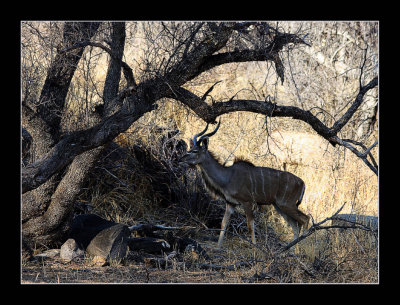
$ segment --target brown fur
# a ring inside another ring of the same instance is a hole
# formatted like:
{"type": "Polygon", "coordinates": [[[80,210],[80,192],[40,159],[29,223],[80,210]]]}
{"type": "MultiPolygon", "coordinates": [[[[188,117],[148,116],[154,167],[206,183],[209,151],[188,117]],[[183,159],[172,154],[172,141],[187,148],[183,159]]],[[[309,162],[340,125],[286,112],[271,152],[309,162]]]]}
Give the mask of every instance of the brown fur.
{"type": "MultiPolygon", "coordinates": [[[[255,165],[251,162],[243,157],[235,157],[233,164],[242,164],[247,165],[253,167],[255,167],[255,165]]],[[[222,166],[226,167],[230,167],[224,164],[226,163],[222,163],[219,157],[214,154],[213,152],[209,151],[208,151],[209,153],[213,158],[215,160],[222,166]]]]}
{"type": "Polygon", "coordinates": [[[221,161],[219,157],[217,156],[212,152],[208,150],[208,152],[214,160],[218,162],[221,166],[224,166],[221,161]]]}
{"type": "Polygon", "coordinates": [[[202,178],[203,181],[206,189],[212,196],[219,198],[223,200],[227,201],[225,197],[222,193],[221,191],[216,188],[208,181],[207,177],[202,170],[200,170],[202,178]]]}
{"type": "Polygon", "coordinates": [[[242,157],[236,157],[234,161],[234,164],[239,164],[237,163],[245,164],[252,167],[255,167],[255,165],[246,159],[242,157]]]}
{"type": "MultiPolygon", "coordinates": [[[[298,177],[290,173],[266,167],[258,167],[247,160],[240,158],[235,158],[233,166],[226,166],[212,153],[203,149],[201,152],[202,161],[194,164],[200,169],[206,189],[213,195],[226,201],[226,209],[221,226],[221,230],[218,242],[220,248],[230,216],[234,210],[234,206],[241,205],[245,211],[247,223],[251,237],[252,242],[256,243],[254,228],[254,217],[252,209],[255,202],[260,205],[273,204],[278,213],[282,215],[292,228],[295,238],[299,237],[300,229],[307,226],[308,220],[308,216],[301,212],[298,208],[304,193],[304,182],[298,177]]],[[[194,158],[196,161],[198,157],[194,152],[190,152],[187,158],[194,158]]]]}

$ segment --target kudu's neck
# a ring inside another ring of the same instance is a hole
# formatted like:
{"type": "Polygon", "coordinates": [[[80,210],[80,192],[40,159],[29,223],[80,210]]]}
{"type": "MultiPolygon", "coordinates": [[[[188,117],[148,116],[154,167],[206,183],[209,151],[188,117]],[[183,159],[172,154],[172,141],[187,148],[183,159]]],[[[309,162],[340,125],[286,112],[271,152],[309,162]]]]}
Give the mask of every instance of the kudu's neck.
{"type": "Polygon", "coordinates": [[[214,186],[223,187],[228,184],[230,177],[230,173],[229,169],[221,165],[212,155],[212,154],[207,151],[206,156],[203,162],[199,163],[198,165],[203,175],[204,180],[205,179],[214,186]]]}

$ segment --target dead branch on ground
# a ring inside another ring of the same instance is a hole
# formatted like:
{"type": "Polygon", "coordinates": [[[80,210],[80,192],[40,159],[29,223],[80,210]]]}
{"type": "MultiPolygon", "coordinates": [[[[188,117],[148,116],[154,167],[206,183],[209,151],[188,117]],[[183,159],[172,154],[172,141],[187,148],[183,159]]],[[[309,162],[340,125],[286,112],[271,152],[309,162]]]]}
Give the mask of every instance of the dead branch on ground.
{"type": "Polygon", "coordinates": [[[286,246],[279,250],[276,254],[280,254],[288,250],[298,243],[317,231],[320,230],[325,230],[338,228],[343,229],[360,229],[366,231],[372,232],[376,232],[377,231],[363,224],[357,222],[349,221],[347,221],[352,223],[352,226],[336,225],[322,226],[324,223],[335,218],[340,212],[343,208],[346,203],[345,201],[343,204],[332,216],[328,217],[321,221],[317,223],[313,223],[313,225],[300,236],[289,243],[286,246]]]}

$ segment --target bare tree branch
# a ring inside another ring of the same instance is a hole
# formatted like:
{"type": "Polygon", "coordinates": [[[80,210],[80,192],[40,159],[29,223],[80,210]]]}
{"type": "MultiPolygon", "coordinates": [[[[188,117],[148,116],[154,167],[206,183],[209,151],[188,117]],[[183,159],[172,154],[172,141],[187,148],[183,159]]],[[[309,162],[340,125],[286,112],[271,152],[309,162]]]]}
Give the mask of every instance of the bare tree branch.
{"type": "Polygon", "coordinates": [[[374,141],[376,142],[369,147],[369,148],[364,151],[365,152],[361,154],[364,156],[368,155],[366,154],[370,155],[370,150],[375,147],[378,143],[378,141],[374,141]]]}
{"type": "MultiPolygon", "coordinates": [[[[128,106],[122,108],[111,116],[105,118],[98,124],[90,128],[83,130],[75,131],[65,135],[43,158],[23,168],[21,173],[22,183],[22,194],[36,188],[48,180],[54,174],[66,166],[78,155],[86,151],[105,144],[110,141],[116,136],[127,129],[133,122],[139,118],[146,112],[151,110],[151,108],[135,107],[129,108],[128,106]]],[[[132,88],[128,88],[120,93],[116,99],[122,100],[132,93],[132,88]]]]}
{"type": "MultiPolygon", "coordinates": [[[[64,108],[66,98],[70,84],[76,70],[79,61],[83,53],[83,48],[66,54],[62,53],[58,51],[47,72],[47,75],[40,94],[38,101],[35,101],[35,107],[33,115],[37,117],[46,126],[38,132],[34,130],[36,127],[32,121],[25,121],[27,130],[33,137],[35,142],[41,142],[40,146],[35,146],[34,153],[36,158],[44,155],[49,149],[53,145],[59,140],[60,132],[61,114],[64,108]]],[[[96,32],[100,24],[99,22],[66,22],[64,26],[63,40],[58,47],[66,46],[75,44],[79,39],[90,39],[96,32]]]]}
{"type": "Polygon", "coordinates": [[[209,94],[214,88],[218,83],[222,82],[223,81],[218,81],[214,83],[203,95],[201,99],[203,102],[209,94]]]}
{"type": "Polygon", "coordinates": [[[277,254],[283,253],[291,248],[295,245],[309,236],[319,230],[324,230],[336,228],[345,229],[360,229],[366,231],[374,232],[376,231],[372,229],[367,226],[364,225],[356,222],[351,222],[352,224],[351,226],[335,225],[326,226],[322,226],[324,223],[335,218],[340,212],[343,208],[346,203],[345,201],[343,204],[332,216],[328,217],[321,221],[317,223],[313,223],[313,225],[300,236],[288,244],[280,250],[277,254]]]}
{"type": "Polygon", "coordinates": [[[378,140],[368,149],[363,153],[359,151],[353,146],[348,143],[348,141],[343,140],[336,136],[335,136],[331,139],[333,140],[337,143],[347,148],[351,151],[365,163],[377,176],[378,174],[378,167],[374,159],[370,153],[369,154],[370,150],[378,144],[378,140]],[[371,164],[367,159],[367,155],[370,155],[373,161],[374,165],[371,164]]]}
{"type": "Polygon", "coordinates": [[[340,139],[337,134],[348,122],[362,103],[363,98],[367,91],[372,89],[378,85],[378,77],[376,77],[365,86],[361,88],[353,103],[349,108],[346,113],[329,128],[308,110],[304,110],[294,106],[282,106],[268,101],[248,100],[234,100],[230,99],[229,101],[213,103],[213,105],[207,104],[204,99],[199,97],[188,90],[181,87],[174,89],[166,96],[178,100],[186,105],[205,121],[209,123],[215,123],[216,118],[223,114],[239,111],[246,111],[264,114],[269,116],[278,117],[291,117],[305,122],[311,126],[317,133],[326,139],[334,146],[338,144],[350,150],[355,154],[378,176],[378,167],[370,151],[377,143],[368,149],[365,148],[365,152],[360,152],[346,141],[340,139]],[[371,158],[373,165],[367,160],[367,155],[371,158]]]}
{"type": "MultiPolygon", "coordinates": [[[[225,46],[234,30],[248,28],[251,24],[224,23],[220,24],[208,23],[196,29],[204,30],[207,35],[190,50],[188,45],[183,45],[187,54],[163,75],[148,79],[137,86],[135,82],[129,66],[121,62],[129,84],[134,85],[122,91],[117,98],[121,105],[125,97],[129,102],[113,114],[105,118],[98,124],[88,129],[75,132],[65,135],[51,150],[44,158],[22,169],[22,187],[23,193],[35,188],[43,183],[56,172],[70,163],[74,157],[83,152],[106,143],[125,130],[135,121],[145,113],[154,109],[153,104],[161,98],[166,97],[174,98],[186,105],[205,121],[209,123],[214,123],[216,118],[223,114],[238,111],[247,111],[277,117],[289,117],[303,121],[310,125],[317,133],[326,139],[333,145],[339,144],[351,150],[358,156],[377,174],[377,167],[372,165],[363,154],[359,152],[347,142],[339,139],[336,135],[350,119],[361,104],[367,91],[377,86],[378,82],[377,76],[365,86],[361,88],[354,102],[344,115],[330,128],[309,111],[293,106],[285,106],[262,100],[231,100],[210,105],[205,102],[205,98],[209,91],[201,98],[181,86],[201,73],[218,65],[230,62],[269,60],[276,62],[277,52],[289,43],[298,43],[307,44],[296,35],[274,31],[273,43],[261,48],[252,50],[248,49],[214,54],[225,46]]],[[[85,39],[61,51],[60,54],[89,45],[99,47],[115,57],[111,49],[101,44],[85,39]]],[[[187,42],[195,39],[193,35],[187,42]]]]}
{"type": "Polygon", "coordinates": [[[318,223],[313,223],[313,225],[306,231],[300,236],[291,242],[281,249],[279,253],[286,251],[304,239],[309,236],[313,233],[320,228],[321,225],[329,220],[330,220],[340,213],[346,203],[345,201],[342,206],[331,216],[326,218],[318,223]]]}
{"type": "Polygon", "coordinates": [[[360,146],[365,150],[363,151],[365,152],[361,153],[361,156],[365,157],[368,155],[370,158],[375,168],[378,169],[378,166],[373,156],[370,152],[378,143],[378,141],[375,141],[368,149],[363,143],[350,139],[343,139],[343,141],[347,142],[360,146]]]}
{"type": "Polygon", "coordinates": [[[210,106],[199,97],[188,90],[181,87],[174,89],[174,94],[170,93],[168,97],[179,100],[190,108],[200,117],[205,121],[209,123],[214,123],[217,117],[223,114],[239,111],[246,111],[263,114],[275,117],[291,117],[295,119],[301,120],[307,123],[320,135],[330,141],[333,132],[315,116],[310,111],[304,110],[294,106],[282,106],[268,101],[248,100],[231,100],[224,102],[217,102],[210,106]]]}
{"type": "Polygon", "coordinates": [[[331,129],[333,135],[336,135],[348,122],[359,107],[363,101],[364,95],[371,89],[372,89],[378,85],[378,76],[376,76],[366,85],[362,87],[360,87],[359,92],[353,103],[346,112],[340,119],[335,122],[331,129]]]}
{"type": "MultiPolygon", "coordinates": [[[[82,48],[87,46],[91,46],[98,47],[105,51],[115,60],[119,60],[118,57],[114,54],[110,48],[102,44],[102,43],[91,41],[85,40],[87,41],[82,41],[78,42],[71,46],[63,49],[59,52],[62,54],[78,48],[82,48]]],[[[134,78],[132,70],[129,65],[125,62],[121,60],[120,60],[123,70],[124,76],[127,82],[127,86],[129,87],[133,86],[135,88],[137,85],[134,78]]]]}

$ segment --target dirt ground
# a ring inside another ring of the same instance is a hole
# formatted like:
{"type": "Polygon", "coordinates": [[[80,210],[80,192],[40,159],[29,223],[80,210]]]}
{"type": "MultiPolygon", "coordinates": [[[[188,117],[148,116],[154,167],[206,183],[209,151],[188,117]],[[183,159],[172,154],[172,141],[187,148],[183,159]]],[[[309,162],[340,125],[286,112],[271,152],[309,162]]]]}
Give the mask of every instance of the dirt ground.
{"type": "Polygon", "coordinates": [[[297,251],[288,251],[277,255],[277,250],[285,244],[272,234],[268,234],[268,243],[259,242],[258,249],[242,238],[231,236],[225,240],[222,249],[216,249],[216,241],[197,241],[210,257],[206,259],[194,251],[187,251],[180,253],[152,254],[134,251],[130,251],[123,262],[114,262],[101,266],[89,258],[80,258],[67,263],[58,256],[51,258],[30,260],[22,259],[21,270],[21,284],[42,284],[46,283],[59,284],[134,284],[157,283],[212,284],[250,284],[303,283],[379,283],[379,265],[375,246],[371,243],[364,242],[359,238],[359,244],[351,247],[351,240],[355,236],[341,233],[341,243],[346,245],[332,247],[332,240],[337,239],[336,232],[327,231],[301,242],[297,251]],[[311,248],[316,249],[315,240],[324,241],[330,239],[331,243],[322,245],[314,254],[309,253],[311,248]],[[169,254],[170,258],[166,262],[165,257],[169,254]]]}
{"type": "MultiPolygon", "coordinates": [[[[162,259],[163,255],[153,255],[140,253],[130,253],[125,261],[118,263],[112,263],[105,266],[93,265],[90,259],[84,258],[77,259],[71,262],[66,262],[57,257],[24,262],[21,271],[21,284],[50,283],[76,283],[83,284],[106,283],[187,283],[205,284],[212,283],[242,283],[257,282],[261,280],[254,277],[261,265],[251,259],[236,261],[237,258],[227,259],[227,251],[211,254],[210,250],[206,251],[213,257],[211,262],[187,253],[181,254],[171,259],[166,264],[157,264],[158,259],[162,259]]],[[[281,280],[268,277],[264,278],[270,282],[276,282],[281,280]]]]}
{"type": "MultiPolygon", "coordinates": [[[[77,283],[82,284],[105,283],[186,283],[206,284],[213,283],[277,283],[299,281],[283,270],[288,267],[279,266],[283,259],[288,259],[286,254],[277,259],[266,258],[264,253],[259,251],[243,239],[232,237],[224,241],[224,246],[220,249],[216,249],[216,240],[198,242],[209,256],[207,260],[196,252],[188,250],[183,253],[176,252],[175,257],[170,253],[164,254],[152,254],[134,251],[130,251],[123,262],[112,262],[102,266],[94,262],[89,258],[79,258],[69,262],[65,262],[59,257],[30,260],[23,259],[21,270],[21,284],[48,283],[77,283]],[[165,262],[166,254],[173,256],[165,262]]],[[[278,242],[271,235],[271,240],[274,244],[278,242]]],[[[299,271],[306,277],[304,270],[299,271]]]]}

